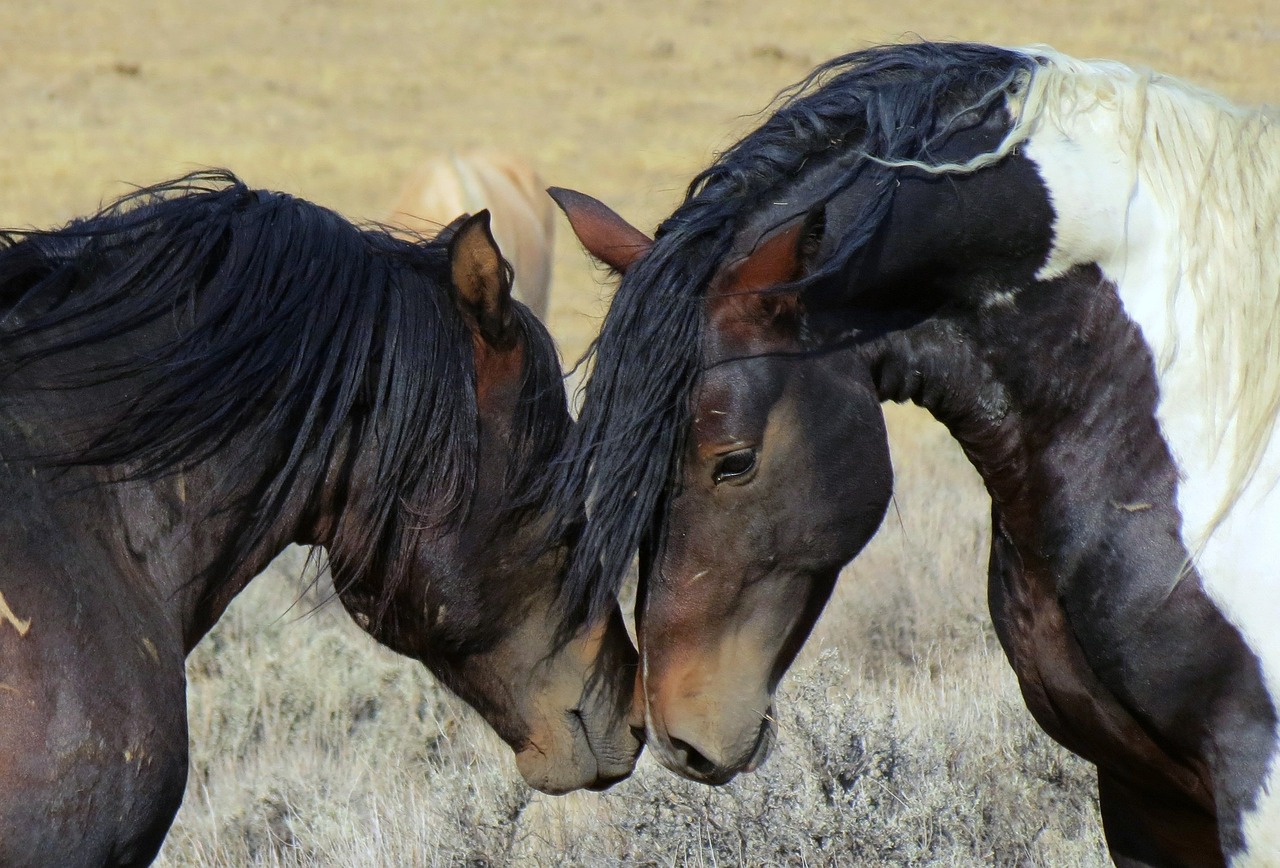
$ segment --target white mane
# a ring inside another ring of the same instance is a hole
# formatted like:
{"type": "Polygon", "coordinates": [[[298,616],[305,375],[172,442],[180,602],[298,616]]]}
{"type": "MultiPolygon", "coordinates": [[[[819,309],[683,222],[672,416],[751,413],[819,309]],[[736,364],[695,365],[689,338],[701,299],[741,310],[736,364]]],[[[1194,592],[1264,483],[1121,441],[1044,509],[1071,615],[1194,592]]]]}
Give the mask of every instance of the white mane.
{"type": "Polygon", "coordinates": [[[876,160],[886,165],[915,168],[937,174],[966,174],[994,165],[1048,127],[1064,135],[1084,116],[1101,108],[1114,132],[1115,157],[1123,163],[1130,203],[1141,187],[1173,221],[1171,260],[1164,286],[1171,330],[1177,319],[1171,314],[1180,293],[1193,292],[1199,314],[1194,334],[1161,335],[1165,351],[1156,362],[1163,373],[1174,364],[1180,342],[1197,341],[1207,363],[1202,400],[1215,449],[1230,448],[1232,457],[1226,493],[1206,531],[1206,536],[1221,523],[1257,469],[1280,414],[1280,115],[1271,109],[1239,107],[1212,93],[1160,73],[1134,69],[1115,61],[1081,61],[1041,45],[1016,50],[1041,62],[1031,74],[1018,74],[1004,84],[1014,125],[998,147],[962,163],[931,164],[914,160],[876,160]]]}
{"type": "Polygon", "coordinates": [[[1165,335],[1166,352],[1156,362],[1163,371],[1172,366],[1181,342],[1198,341],[1206,362],[1204,404],[1215,448],[1231,447],[1232,458],[1225,502],[1220,503],[1209,532],[1221,522],[1257,468],[1280,413],[1280,118],[1266,110],[1242,108],[1176,79],[1106,61],[1082,62],[1043,47],[1023,50],[1043,62],[1015,100],[1016,123],[1000,150],[1007,151],[1050,124],[1063,131],[1077,115],[1099,107],[1118,120],[1117,156],[1126,161],[1131,201],[1141,186],[1173,220],[1171,261],[1165,292],[1170,312],[1180,293],[1193,292],[1199,316],[1196,333],[1165,335]]]}
{"type": "Polygon", "coordinates": [[[1181,341],[1199,341],[1207,363],[1203,399],[1215,449],[1230,448],[1233,455],[1226,495],[1206,533],[1220,524],[1257,469],[1280,414],[1280,115],[1271,109],[1239,107],[1212,93],[1159,73],[1134,69],[1115,61],[1081,61],[1041,45],[1016,50],[1042,63],[1031,74],[1018,74],[1004,84],[1014,125],[998,147],[962,163],[931,164],[913,160],[877,161],[942,174],[967,174],[995,164],[1048,127],[1064,134],[1086,114],[1102,108],[1116,134],[1115,155],[1124,165],[1130,202],[1142,187],[1173,220],[1174,266],[1168,270],[1165,289],[1171,330],[1177,319],[1171,314],[1180,293],[1193,292],[1199,314],[1196,333],[1162,335],[1166,352],[1156,361],[1162,372],[1173,366],[1181,341]]]}

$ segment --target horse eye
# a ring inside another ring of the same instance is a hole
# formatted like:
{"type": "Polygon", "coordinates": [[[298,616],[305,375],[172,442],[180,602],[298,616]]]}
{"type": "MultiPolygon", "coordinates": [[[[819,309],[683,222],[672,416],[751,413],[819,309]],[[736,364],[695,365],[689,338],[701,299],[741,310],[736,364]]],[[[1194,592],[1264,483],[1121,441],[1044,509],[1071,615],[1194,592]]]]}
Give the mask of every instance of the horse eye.
{"type": "Polygon", "coordinates": [[[720,458],[713,472],[713,479],[716,484],[747,475],[756,465],[756,450],[748,448],[726,454],[720,458]]]}

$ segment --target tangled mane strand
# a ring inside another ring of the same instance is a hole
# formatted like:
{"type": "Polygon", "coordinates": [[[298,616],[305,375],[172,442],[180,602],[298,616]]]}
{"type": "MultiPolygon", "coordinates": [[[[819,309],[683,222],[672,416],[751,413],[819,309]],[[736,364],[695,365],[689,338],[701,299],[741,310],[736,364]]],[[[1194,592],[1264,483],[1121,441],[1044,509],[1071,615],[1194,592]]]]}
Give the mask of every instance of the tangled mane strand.
{"type": "MultiPolygon", "coordinates": [[[[448,259],[445,241],[405,241],[380,230],[362,230],[328,209],[284,194],[250,189],[228,172],[210,170],[137,191],[96,214],[56,230],[0,233],[0,386],[12,388],[11,374],[42,360],[37,388],[84,388],[127,381],[130,399],[76,454],[36,457],[48,464],[106,466],[117,479],[156,479],[191,468],[238,438],[275,467],[265,480],[238,478],[232,466],[226,487],[255,486],[241,501],[252,519],[229,557],[237,564],[257,550],[291,495],[313,496],[348,429],[358,438],[376,438],[376,460],[360,520],[341,522],[333,553],[346,582],[375,564],[398,571],[385,579],[380,606],[384,612],[407,565],[398,555],[406,538],[427,528],[453,528],[466,518],[475,488],[478,454],[475,372],[470,336],[449,295],[448,259]],[[121,347],[88,370],[75,368],[76,350],[113,343],[121,347]]],[[[532,500],[530,462],[546,461],[562,440],[565,422],[539,408],[558,377],[555,349],[533,315],[518,307],[517,324],[529,340],[522,389],[524,418],[518,419],[507,491],[514,505],[532,500]]]]}
{"type": "MultiPolygon", "coordinates": [[[[849,168],[821,198],[830,199],[866,171],[881,172],[887,182],[906,165],[941,165],[930,159],[935,145],[962,114],[1004,104],[1024,85],[1038,61],[1027,55],[985,45],[920,43],[866,49],[832,59],[778,97],[774,114],[694,179],[681,206],[659,227],[653,247],[623,277],[602,328],[582,362],[595,361],[578,424],[555,474],[554,507],[562,528],[580,519],[583,502],[589,517],[566,573],[563,596],[572,616],[600,617],[617,595],[634,551],[655,539],[664,495],[677,479],[690,420],[691,398],[699,376],[706,288],[748,216],[769,203],[771,192],[794,180],[815,157],[840,151],[851,154],[849,168]]],[[[888,211],[894,185],[884,182],[842,244],[842,261],[866,244],[888,211]]],[[[945,168],[969,172],[987,163],[976,159],[972,165],[945,168]]]]}

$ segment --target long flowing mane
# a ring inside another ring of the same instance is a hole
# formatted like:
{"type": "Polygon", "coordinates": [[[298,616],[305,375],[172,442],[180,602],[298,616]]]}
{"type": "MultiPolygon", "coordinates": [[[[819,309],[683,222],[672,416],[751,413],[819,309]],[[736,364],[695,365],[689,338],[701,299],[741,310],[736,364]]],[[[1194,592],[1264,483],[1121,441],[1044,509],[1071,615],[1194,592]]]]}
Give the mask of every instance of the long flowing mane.
{"type": "MultiPolygon", "coordinates": [[[[56,230],[0,233],[0,389],[13,390],[16,371],[39,371],[34,388],[73,389],[128,382],[128,399],[75,454],[36,456],[51,464],[109,466],[117,479],[158,479],[204,461],[237,437],[275,466],[265,480],[227,479],[227,489],[252,485],[252,523],[231,556],[237,562],[257,548],[291,494],[313,495],[346,432],[376,440],[378,459],[361,520],[339,523],[348,530],[333,543],[353,575],[376,561],[391,565],[405,535],[455,525],[466,518],[474,494],[478,460],[475,373],[471,337],[451,299],[446,242],[401,240],[380,229],[360,229],[330,210],[281,193],[250,189],[229,173],[211,170],[140,190],[100,212],[56,230]],[[77,364],[81,352],[114,344],[124,349],[77,364]]],[[[531,314],[517,306],[517,321],[527,340],[522,392],[525,417],[516,421],[508,491],[513,504],[529,503],[536,474],[564,437],[563,413],[540,412],[541,402],[560,397],[558,358],[546,332],[531,314]]],[[[386,582],[386,602],[396,582],[386,582]]]]}
{"type": "MultiPolygon", "coordinates": [[[[598,615],[618,591],[633,552],[651,535],[664,493],[676,477],[689,423],[690,399],[699,375],[705,289],[735,236],[753,212],[769,201],[771,191],[794,180],[808,162],[820,155],[849,151],[858,157],[825,195],[828,199],[868,172],[881,174],[885,181],[843,241],[841,261],[866,244],[887,213],[893,192],[892,176],[908,164],[939,165],[931,156],[936,143],[962,115],[1006,105],[1011,94],[1021,91],[1039,61],[1025,54],[984,45],[919,43],[858,51],[829,61],[781,96],[779,108],[756,130],[732,147],[692,182],[682,205],[657,230],[654,246],[624,275],[597,339],[587,353],[594,363],[581,415],[555,482],[560,519],[567,522],[585,500],[589,516],[565,580],[565,599],[598,615]]],[[[996,154],[955,170],[973,170],[999,158],[996,154]]]]}
{"type": "MultiPolygon", "coordinates": [[[[1131,194],[1144,187],[1169,213],[1176,250],[1162,285],[1171,314],[1181,293],[1193,293],[1199,313],[1194,333],[1164,335],[1166,354],[1156,361],[1163,371],[1173,365],[1179,346],[1196,342],[1206,350],[1205,394],[1199,396],[1213,427],[1206,434],[1221,447],[1234,439],[1233,459],[1223,499],[1204,533],[1208,534],[1221,523],[1257,469],[1280,414],[1280,292],[1280,116],[1271,110],[1240,107],[1176,79],[1109,61],[1080,61],[1047,49],[1027,49],[1044,63],[1030,83],[1011,142],[1017,145],[1047,127],[1067,128],[1074,117],[1102,106],[1117,118],[1116,154],[1124,158],[1131,194]]],[[[1169,316],[1171,331],[1177,319],[1169,316]]]]}

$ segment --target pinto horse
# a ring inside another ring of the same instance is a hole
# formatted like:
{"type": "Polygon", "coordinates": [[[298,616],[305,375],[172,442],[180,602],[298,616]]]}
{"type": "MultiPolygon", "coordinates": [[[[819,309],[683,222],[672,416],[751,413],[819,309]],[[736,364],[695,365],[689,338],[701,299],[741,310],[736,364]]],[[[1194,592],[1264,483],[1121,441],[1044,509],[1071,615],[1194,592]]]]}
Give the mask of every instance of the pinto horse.
{"type": "Polygon", "coordinates": [[[387,225],[415,233],[432,234],[460,214],[490,211],[493,236],[514,270],[514,295],[542,319],[548,315],[554,248],[555,208],[544,191],[545,185],[525,156],[509,152],[484,150],[435,156],[420,165],[402,187],[387,225]]]}
{"type": "Polygon", "coordinates": [[[7,864],[140,865],[154,858],[181,799],[188,767],[184,658],[251,578],[291,541],[326,547],[339,598],[358,624],[384,644],[422,662],[476,709],[513,748],[528,783],[549,793],[606,785],[628,774],[640,749],[628,722],[635,657],[618,612],[564,632],[556,600],[565,547],[545,544],[538,478],[570,427],[555,349],[537,318],[510,298],[509,274],[482,213],[460,220],[437,240],[411,242],[355,227],[331,211],[280,193],[252,190],[226,173],[206,173],[142,191],[96,215],[48,232],[6,233],[0,243],[0,511],[0,860],[7,864]]]}
{"type": "Polygon", "coordinates": [[[1280,572],[1280,431],[1280,123],[1266,112],[1239,108],[1169,78],[1038,49],[924,43],[863,50],[828,62],[785,95],[773,114],[702,173],[653,240],[588,196],[555,192],[585,247],[624,276],[595,348],[595,370],[559,481],[559,497],[593,505],[566,582],[603,611],[637,547],[642,557],[637,619],[649,746],[661,763],[693,779],[717,784],[759,764],[770,746],[772,693],[827,600],[838,572],[878,529],[893,481],[879,401],[916,401],[946,425],[981,475],[993,501],[989,601],[995,628],[1035,720],[1060,743],[1097,765],[1101,813],[1110,850],[1117,865],[1280,865],[1280,572]]]}

